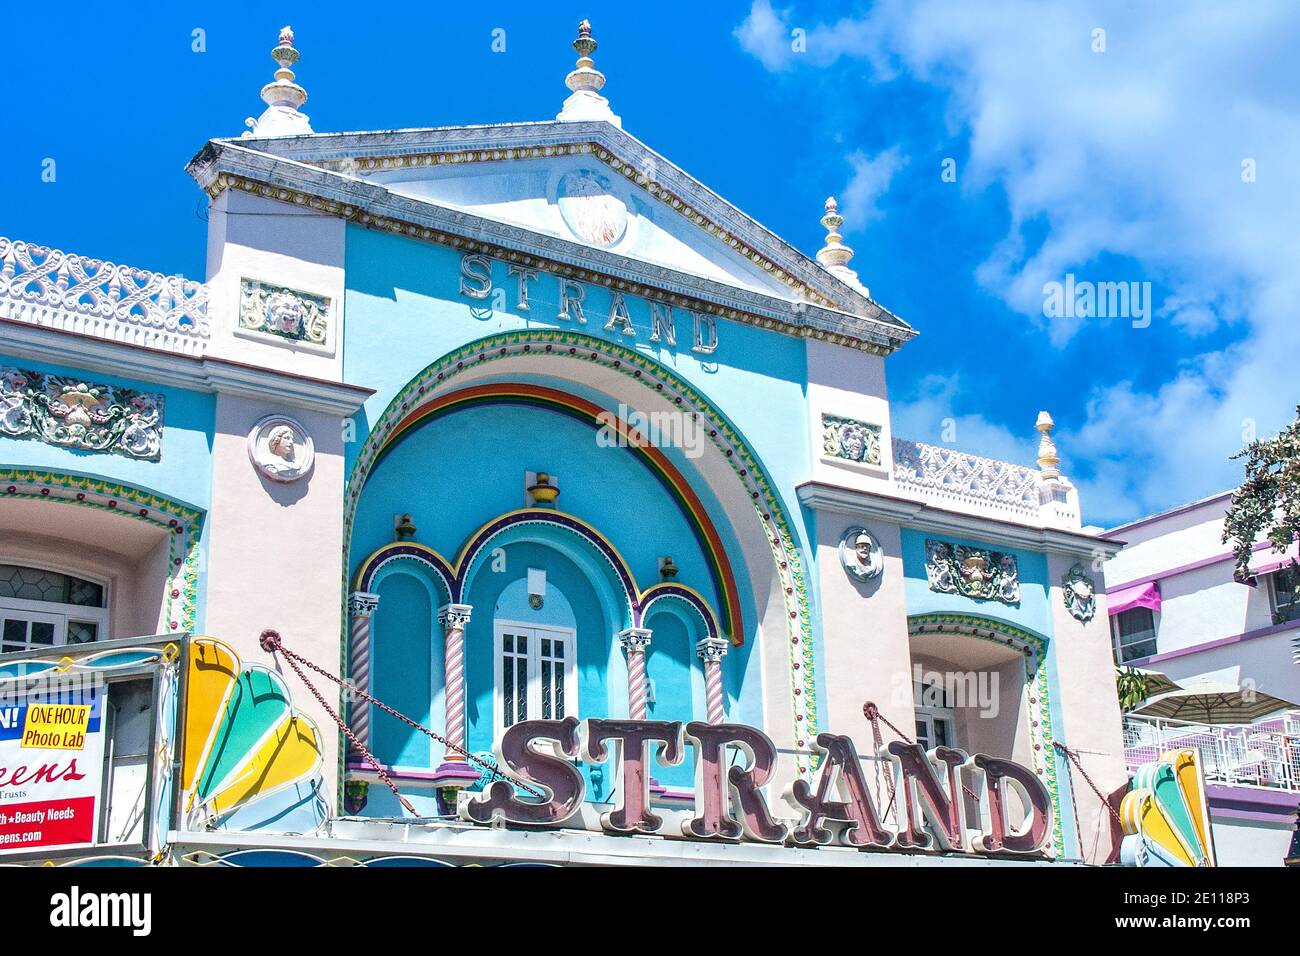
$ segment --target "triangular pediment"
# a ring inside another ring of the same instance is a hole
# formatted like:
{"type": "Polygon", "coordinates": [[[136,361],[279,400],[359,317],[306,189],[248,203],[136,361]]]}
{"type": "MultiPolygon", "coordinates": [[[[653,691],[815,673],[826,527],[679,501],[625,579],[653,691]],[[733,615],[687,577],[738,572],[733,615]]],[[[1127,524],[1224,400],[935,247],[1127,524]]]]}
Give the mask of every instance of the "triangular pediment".
{"type": "MultiPolygon", "coordinates": [[[[871,300],[862,289],[843,281],[619,128],[605,122],[552,122],[371,132],[215,140],[189,164],[191,173],[211,193],[221,174],[273,184],[287,184],[334,201],[347,196],[360,207],[423,222],[466,236],[656,284],[656,276],[665,278],[664,288],[689,291],[745,309],[759,300],[811,306],[818,314],[801,318],[840,328],[836,314],[862,320],[874,329],[870,337],[901,343],[915,334],[908,325],[871,300]]],[[[842,332],[856,336],[851,318],[842,332]]]]}

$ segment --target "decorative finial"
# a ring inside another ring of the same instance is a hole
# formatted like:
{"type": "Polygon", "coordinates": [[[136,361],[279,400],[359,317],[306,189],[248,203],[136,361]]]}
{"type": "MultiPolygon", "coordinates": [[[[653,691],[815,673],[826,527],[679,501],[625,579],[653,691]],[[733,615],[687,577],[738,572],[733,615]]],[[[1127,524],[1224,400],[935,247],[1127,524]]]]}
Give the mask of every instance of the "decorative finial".
{"type": "Polygon", "coordinates": [[[599,45],[592,36],[590,22],[584,18],[578,26],[578,35],[572,45],[579,56],[574,70],[566,76],[565,84],[573,92],[565,101],[561,112],[556,117],[559,122],[574,122],[603,120],[621,128],[621,119],[612,113],[607,100],[599,94],[606,81],[604,74],[595,69],[592,55],[599,45]]]}
{"type": "Polygon", "coordinates": [[[312,130],[307,115],[298,111],[308,98],[304,88],[295,83],[295,74],[291,68],[301,56],[294,46],[294,35],[291,27],[285,25],[280,32],[277,45],[270,54],[278,65],[272,82],[262,88],[261,97],[267,105],[267,110],[256,120],[250,119],[246,121],[251,131],[244,135],[261,136],[281,136],[311,134],[312,130]]]}
{"type": "Polygon", "coordinates": [[[1060,475],[1060,461],[1055,444],[1050,434],[1054,427],[1054,422],[1048,411],[1040,411],[1035,426],[1041,435],[1038,450],[1037,464],[1044,479],[1058,479],[1060,475]]]}
{"type": "Polygon", "coordinates": [[[847,267],[854,254],[854,250],[843,243],[843,237],[839,231],[844,222],[844,217],[838,213],[838,203],[832,195],[825,202],[825,213],[820,221],[827,230],[824,247],[816,254],[817,260],[833,274],[865,295],[869,295],[869,290],[863,285],[854,271],[847,267]]]}

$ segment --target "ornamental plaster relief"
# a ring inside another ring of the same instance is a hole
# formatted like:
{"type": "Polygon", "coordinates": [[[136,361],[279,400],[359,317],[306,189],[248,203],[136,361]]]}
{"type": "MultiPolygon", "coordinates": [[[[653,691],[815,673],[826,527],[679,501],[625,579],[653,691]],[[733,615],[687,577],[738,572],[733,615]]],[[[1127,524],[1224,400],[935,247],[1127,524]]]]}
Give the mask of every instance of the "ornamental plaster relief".
{"type": "Polygon", "coordinates": [[[12,438],[29,438],[56,446],[91,452],[114,454],[139,460],[160,461],[163,433],[163,395],[12,367],[0,367],[0,434],[12,438]]]}
{"type": "Polygon", "coordinates": [[[926,572],[931,591],[955,594],[980,600],[992,600],[1015,606],[1020,602],[1020,584],[1017,559],[1012,554],[974,547],[928,538],[925,543],[926,557],[926,572]]]}

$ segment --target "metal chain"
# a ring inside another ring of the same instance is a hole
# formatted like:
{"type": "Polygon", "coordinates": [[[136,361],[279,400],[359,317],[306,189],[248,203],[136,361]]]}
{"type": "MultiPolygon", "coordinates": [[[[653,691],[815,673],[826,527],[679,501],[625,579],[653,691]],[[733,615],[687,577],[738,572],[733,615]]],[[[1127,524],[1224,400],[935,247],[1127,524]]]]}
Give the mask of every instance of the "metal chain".
{"type": "MultiPolygon", "coordinates": [[[[475,755],[375,698],[366,692],[330,673],[285,647],[278,632],[269,629],[262,632],[261,643],[263,649],[273,654],[278,649],[291,663],[295,660],[348,691],[358,696],[406,724],[461,755],[478,766],[493,779],[502,779],[539,799],[546,799],[542,792],[524,783],[510,779],[497,767],[484,761],[475,755]]],[[[344,731],[364,755],[370,756],[358,742],[349,729],[344,731]]],[[[311,689],[311,685],[299,671],[299,675],[311,689]]],[[[378,769],[378,762],[370,757],[372,764],[378,769]]]]}
{"type": "MultiPolygon", "coordinates": [[[[915,745],[913,740],[904,733],[882,714],[873,702],[866,702],[863,708],[864,714],[873,724],[873,733],[877,742],[877,748],[879,750],[880,736],[876,721],[882,722],[888,727],[901,739],[909,745],[915,745]]],[[[979,800],[978,796],[963,781],[962,789],[971,799],[979,800]]],[[[893,800],[892,773],[891,775],[891,808],[893,800]]]]}
{"type": "Polygon", "coordinates": [[[278,632],[269,629],[263,631],[258,640],[262,648],[273,655],[278,651],[283,653],[287,662],[317,701],[327,712],[353,745],[371,765],[382,782],[386,784],[403,807],[414,817],[421,816],[411,804],[404,798],[391,778],[371,752],[362,744],[352,731],[324,698],[295,662],[295,656],[282,646],[278,632]]]}
{"type": "Polygon", "coordinates": [[[1079,772],[1101,802],[1107,809],[1114,822],[1122,828],[1122,822],[1119,815],[1110,802],[1102,793],[1082,766],[1076,751],[1072,750],[1062,742],[1053,740],[1053,747],[1066,755],[1069,760],[1079,772]]]}

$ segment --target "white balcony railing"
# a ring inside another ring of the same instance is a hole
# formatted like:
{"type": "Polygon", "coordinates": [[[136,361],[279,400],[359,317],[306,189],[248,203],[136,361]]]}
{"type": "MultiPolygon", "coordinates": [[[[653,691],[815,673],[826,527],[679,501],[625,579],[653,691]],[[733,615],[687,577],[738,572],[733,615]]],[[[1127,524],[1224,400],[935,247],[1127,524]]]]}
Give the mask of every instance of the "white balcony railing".
{"type": "Polygon", "coordinates": [[[0,318],[193,356],[203,355],[209,338],[208,286],[177,276],[165,275],[0,237],[0,318]]]}
{"type": "Polygon", "coordinates": [[[1124,743],[1127,768],[1133,770],[1170,750],[1193,749],[1197,751],[1207,781],[1235,785],[1300,791],[1300,711],[1250,725],[1203,725],[1131,714],[1124,718],[1124,743]]]}
{"type": "Polygon", "coordinates": [[[893,457],[893,479],[901,485],[909,486],[954,502],[972,502],[1025,517],[1038,517],[1040,507],[1039,486],[1040,472],[1032,468],[962,452],[951,448],[896,438],[892,441],[893,457]]]}

